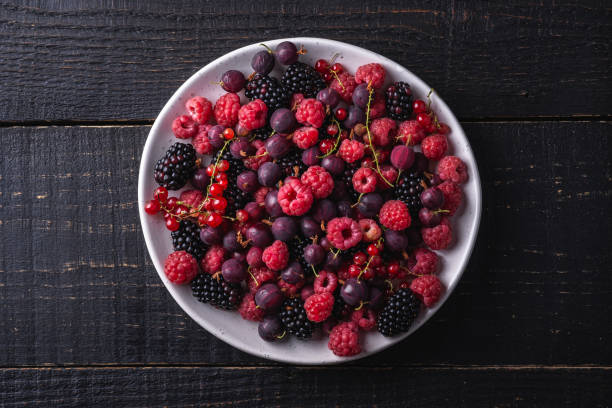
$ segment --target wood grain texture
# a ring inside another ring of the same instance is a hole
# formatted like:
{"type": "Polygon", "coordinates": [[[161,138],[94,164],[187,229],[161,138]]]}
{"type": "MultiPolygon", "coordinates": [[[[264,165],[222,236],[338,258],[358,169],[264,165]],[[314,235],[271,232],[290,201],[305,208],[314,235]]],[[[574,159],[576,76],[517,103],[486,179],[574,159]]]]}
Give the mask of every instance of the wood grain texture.
{"type": "Polygon", "coordinates": [[[609,384],[612,377],[610,369],[561,369],[477,369],[359,368],[237,368],[172,368],[61,369],[0,369],[0,399],[5,407],[35,406],[90,407],[150,407],[154,406],[177,407],[193,406],[216,407],[363,407],[543,407],[608,407],[612,394],[609,384]]]}
{"type": "MultiPolygon", "coordinates": [[[[2,313],[0,320],[0,366],[53,365],[231,364],[236,365],[270,364],[232,349],[200,328],[170,299],[148,258],[139,224],[136,199],[138,162],[149,127],[16,127],[0,129],[4,158],[0,164],[0,298],[2,313]]],[[[611,122],[539,122],[535,123],[469,123],[465,127],[478,160],[484,191],[484,211],[478,242],[467,271],[453,296],[432,320],[404,343],[358,364],[411,366],[462,364],[612,364],[609,341],[612,336],[612,327],[606,323],[612,313],[612,285],[609,275],[611,232],[609,205],[611,195],[610,140],[611,122]]]]}
{"type": "Polygon", "coordinates": [[[232,1],[140,1],[90,0],[79,2],[26,0],[0,2],[0,56],[0,122],[32,121],[152,119],[179,85],[208,62],[238,47],[268,39],[296,36],[315,36],[340,40],[364,47],[394,59],[420,76],[438,91],[460,118],[549,116],[556,115],[609,115],[612,92],[610,72],[610,38],[612,34],[612,11],[600,1],[570,2],[473,2],[402,0],[347,2],[338,0],[318,1],[254,2],[232,1]]]}

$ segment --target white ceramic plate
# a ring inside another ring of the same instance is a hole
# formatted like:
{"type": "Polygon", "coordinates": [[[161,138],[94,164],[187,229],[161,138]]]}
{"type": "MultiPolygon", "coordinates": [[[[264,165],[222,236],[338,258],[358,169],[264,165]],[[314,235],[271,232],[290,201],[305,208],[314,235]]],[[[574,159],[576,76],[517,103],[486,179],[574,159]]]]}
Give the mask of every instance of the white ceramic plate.
{"type": "MultiPolygon", "coordinates": [[[[463,187],[465,199],[462,207],[452,219],[455,242],[450,249],[438,252],[442,259],[440,278],[446,288],[444,295],[435,307],[423,311],[407,333],[388,339],[375,332],[362,335],[363,353],[349,358],[336,357],[328,350],[326,337],[317,340],[301,341],[293,338],[289,341],[280,343],[268,343],[260,339],[257,333],[257,324],[243,320],[237,312],[221,311],[199,302],[192,296],[189,285],[175,285],[169,282],[163,273],[163,262],[172,249],[171,241],[161,216],[150,217],[143,210],[145,202],[151,198],[152,192],[157,186],[153,177],[154,164],[175,141],[170,125],[176,116],[186,113],[184,106],[185,101],[198,94],[214,101],[224,92],[219,85],[213,85],[227,69],[238,69],[246,75],[251,74],[250,62],[253,54],[263,48],[257,43],[228,53],[202,68],[184,83],[168,101],[157,118],[147,138],[140,164],[139,185],[139,208],[142,227],[149,253],[161,279],[172,296],[185,311],[199,324],[218,338],[243,351],[261,357],[278,361],[297,364],[333,364],[361,358],[380,351],[406,338],[434,315],[454,290],[467,264],[475,242],[481,214],[481,193],[478,169],[469,143],[460,125],[451,111],[437,94],[432,94],[432,107],[441,121],[449,125],[451,129],[449,139],[450,153],[460,157],[467,165],[470,179],[463,187]]],[[[395,62],[365,49],[344,43],[325,39],[303,37],[268,41],[264,42],[273,49],[280,41],[290,40],[298,46],[303,45],[309,52],[299,60],[312,64],[319,58],[330,60],[334,54],[339,53],[338,60],[352,74],[361,64],[377,62],[383,65],[387,73],[387,82],[401,80],[409,83],[416,97],[425,100],[430,87],[415,75],[395,62]]],[[[280,78],[281,71],[278,65],[271,75],[280,78]]]]}

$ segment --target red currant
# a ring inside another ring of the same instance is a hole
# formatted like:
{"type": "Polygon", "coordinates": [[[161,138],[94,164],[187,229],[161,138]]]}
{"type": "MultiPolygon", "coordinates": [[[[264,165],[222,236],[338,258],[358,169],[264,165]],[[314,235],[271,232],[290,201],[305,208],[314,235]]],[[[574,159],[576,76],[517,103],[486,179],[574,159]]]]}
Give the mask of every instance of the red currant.
{"type": "Polygon", "coordinates": [[[177,231],[180,226],[179,222],[177,221],[175,217],[171,217],[166,220],[166,228],[171,231],[177,231]]]}
{"type": "Polygon", "coordinates": [[[222,179],[217,182],[217,183],[224,191],[228,186],[228,182],[227,177],[223,179],[222,179]]]}
{"type": "Polygon", "coordinates": [[[175,209],[177,205],[177,201],[178,201],[176,197],[171,197],[167,200],[166,205],[166,207],[168,211],[171,211],[175,209]]]}
{"type": "Polygon", "coordinates": [[[342,108],[338,108],[335,112],[335,115],[338,120],[341,121],[345,120],[347,116],[347,112],[346,109],[342,108]]]}
{"type": "Polygon", "coordinates": [[[169,212],[164,212],[164,216],[163,214],[164,220],[166,220],[171,217],[172,217],[172,214],[169,212]]]}
{"type": "Polygon", "coordinates": [[[347,130],[342,130],[340,134],[340,139],[343,140],[348,138],[349,134],[347,130]]]}
{"type": "Polygon", "coordinates": [[[199,214],[197,218],[197,221],[199,225],[203,227],[204,226],[206,225],[206,221],[207,217],[205,214],[199,214]]]}
{"type": "Polygon", "coordinates": [[[236,211],[236,219],[241,223],[243,223],[247,221],[249,217],[249,215],[247,211],[243,209],[236,211]]]}
{"type": "Polygon", "coordinates": [[[327,82],[331,82],[333,78],[333,75],[329,72],[325,72],[323,75],[324,80],[327,82]]]}
{"type": "Polygon", "coordinates": [[[372,158],[368,157],[364,159],[363,159],[362,163],[362,167],[373,167],[374,163],[374,161],[372,158]]]}
{"type": "Polygon", "coordinates": [[[225,173],[221,173],[221,172],[217,174],[216,174],[214,178],[215,181],[226,180],[227,182],[227,174],[225,173]]]}
{"type": "Polygon", "coordinates": [[[223,135],[226,140],[230,140],[234,138],[235,134],[233,129],[229,128],[227,128],[223,131],[223,135]]]}
{"type": "Polygon", "coordinates": [[[227,160],[223,159],[218,163],[218,167],[221,172],[226,172],[228,169],[229,171],[229,163],[227,160]]]}
{"type": "Polygon", "coordinates": [[[399,273],[400,269],[399,264],[398,262],[391,262],[387,267],[387,272],[391,277],[395,276],[399,273]]]}
{"type": "Polygon", "coordinates": [[[212,201],[212,209],[219,212],[223,212],[226,209],[227,205],[227,201],[224,197],[220,197],[218,198],[214,198],[212,201]]]}
{"type": "Polygon", "coordinates": [[[365,263],[367,259],[367,256],[363,252],[359,252],[354,255],[353,260],[354,264],[359,265],[361,265],[365,263]]]}
{"type": "Polygon", "coordinates": [[[325,154],[329,152],[333,147],[333,142],[329,139],[325,139],[320,142],[319,147],[322,153],[325,154]]]}
{"type": "Polygon", "coordinates": [[[444,123],[439,123],[438,127],[437,132],[441,134],[446,135],[449,133],[450,133],[450,129],[448,125],[444,123]]]}
{"type": "Polygon", "coordinates": [[[374,268],[369,267],[364,270],[363,275],[362,275],[365,280],[369,280],[375,277],[375,273],[373,269],[374,268]]]}
{"type": "Polygon", "coordinates": [[[329,64],[326,60],[322,59],[318,59],[320,60],[317,60],[314,67],[316,71],[320,73],[324,73],[328,70],[329,66],[329,64]]]}
{"type": "Polygon", "coordinates": [[[422,100],[415,100],[413,103],[413,111],[418,114],[419,113],[425,112],[427,111],[427,107],[426,103],[422,100]]]}
{"type": "Polygon", "coordinates": [[[431,119],[429,115],[423,112],[419,113],[418,113],[416,117],[417,122],[423,127],[425,128],[429,126],[431,122],[431,119]]]}
{"type": "Polygon", "coordinates": [[[370,244],[367,248],[367,253],[372,256],[377,255],[378,255],[379,251],[379,248],[374,244],[370,244]]]}
{"type": "Polygon", "coordinates": [[[212,199],[210,198],[206,198],[204,201],[203,208],[209,211],[211,211],[213,208],[212,203],[212,199]]]}
{"type": "Polygon", "coordinates": [[[213,177],[213,176],[215,173],[215,166],[214,164],[210,164],[206,169],[206,173],[209,177],[213,177]]]}
{"type": "Polygon", "coordinates": [[[161,203],[167,202],[166,201],[168,197],[168,191],[165,187],[161,186],[154,190],[154,194],[153,195],[154,199],[155,199],[161,203]]]}
{"type": "Polygon", "coordinates": [[[370,261],[370,265],[374,267],[376,267],[381,266],[383,262],[381,257],[378,255],[373,255],[370,261]]]}
{"type": "Polygon", "coordinates": [[[350,276],[355,278],[358,277],[361,272],[360,266],[353,264],[349,266],[348,271],[350,276]]]}
{"type": "Polygon", "coordinates": [[[209,193],[214,197],[219,197],[223,194],[224,188],[219,184],[215,183],[210,186],[209,193]]]}
{"type": "Polygon", "coordinates": [[[404,281],[402,283],[401,281],[400,287],[399,285],[400,289],[407,289],[411,286],[410,285],[408,282],[404,281]]]}
{"type": "Polygon", "coordinates": [[[339,63],[334,63],[331,67],[330,69],[337,74],[344,72],[344,67],[339,63]]]}
{"type": "Polygon", "coordinates": [[[223,220],[221,215],[220,215],[216,213],[211,213],[207,216],[206,220],[206,224],[209,226],[214,228],[219,226],[223,220]]]}
{"type": "Polygon", "coordinates": [[[144,208],[145,212],[150,215],[153,215],[158,213],[160,209],[160,205],[159,201],[155,200],[151,200],[146,203],[146,204],[144,208]]]}
{"type": "Polygon", "coordinates": [[[329,136],[335,136],[338,131],[338,130],[337,126],[333,125],[329,125],[326,130],[327,134],[331,135],[329,136]]]}
{"type": "Polygon", "coordinates": [[[181,216],[186,214],[190,211],[189,210],[186,206],[182,205],[180,205],[174,210],[174,214],[178,216],[181,216]]]}

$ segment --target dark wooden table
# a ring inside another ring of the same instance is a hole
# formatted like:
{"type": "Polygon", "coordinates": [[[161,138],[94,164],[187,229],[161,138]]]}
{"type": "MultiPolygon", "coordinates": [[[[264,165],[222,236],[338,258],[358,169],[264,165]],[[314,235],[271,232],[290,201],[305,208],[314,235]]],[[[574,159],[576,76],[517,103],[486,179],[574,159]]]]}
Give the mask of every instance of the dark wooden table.
{"type": "Polygon", "coordinates": [[[372,2],[326,1],[252,2],[241,1],[187,2],[90,0],[89,1],[25,1],[0,3],[0,251],[0,406],[235,406],[524,407],[532,406],[605,407],[612,402],[611,132],[612,99],[610,46],[612,15],[609,2],[503,2],[504,6],[478,2],[389,0],[372,2]],[[457,291],[431,321],[408,340],[376,356],[337,367],[296,367],[273,363],[242,353],[213,337],[187,317],[167,293],[148,258],[137,214],[137,174],[143,144],[154,118],[177,87],[201,66],[237,47],[262,40],[290,36],[317,36],[341,40],[367,48],[396,60],[432,84],[458,115],[475,151],[483,183],[484,211],[476,249],[457,291]]]}

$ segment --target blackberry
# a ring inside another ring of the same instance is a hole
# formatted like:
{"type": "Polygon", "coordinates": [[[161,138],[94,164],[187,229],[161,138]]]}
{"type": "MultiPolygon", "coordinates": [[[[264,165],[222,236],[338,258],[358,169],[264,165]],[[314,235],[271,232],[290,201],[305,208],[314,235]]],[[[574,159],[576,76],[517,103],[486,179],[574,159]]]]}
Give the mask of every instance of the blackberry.
{"type": "Polygon", "coordinates": [[[412,218],[418,219],[418,212],[423,206],[420,197],[421,192],[426,188],[427,180],[425,176],[420,172],[412,172],[402,173],[400,176],[394,191],[396,198],[406,203],[412,218]]]}
{"type": "Polygon", "coordinates": [[[182,250],[189,253],[199,260],[203,257],[207,246],[200,240],[200,227],[192,221],[186,220],[181,221],[178,230],[171,232],[171,234],[174,250],[178,251],[182,250]]]}
{"type": "Polygon", "coordinates": [[[156,182],[160,185],[165,187],[169,190],[177,190],[183,187],[192,176],[197,168],[196,161],[196,153],[194,147],[190,144],[185,144],[177,142],[170,147],[162,158],[157,161],[154,170],[154,175],[156,182]]]}
{"type": "Polygon", "coordinates": [[[342,298],[340,295],[340,285],[334,293],[334,303],[332,311],[332,316],[339,320],[345,319],[350,313],[351,309],[342,298]]]}
{"type": "Polygon", "coordinates": [[[412,113],[412,94],[409,83],[398,81],[389,86],[386,91],[386,109],[390,117],[397,120],[405,120],[409,119],[412,113]]]}
{"type": "Polygon", "coordinates": [[[306,312],[304,308],[304,302],[299,298],[291,298],[284,301],[280,311],[279,316],[288,333],[294,335],[299,339],[306,339],[312,337],[313,327],[312,322],[308,320],[306,312]]]}
{"type": "Polygon", "coordinates": [[[350,196],[351,202],[357,202],[358,196],[359,198],[359,193],[353,188],[352,179],[353,175],[360,166],[359,162],[354,163],[345,165],[345,169],[342,175],[337,178],[345,184],[348,192],[350,196]]]}
{"type": "Polygon", "coordinates": [[[264,126],[264,127],[251,131],[248,137],[250,141],[256,140],[260,140],[265,141],[273,132],[272,128],[268,125],[264,126]]]}
{"type": "Polygon", "coordinates": [[[308,167],[303,163],[302,158],[302,151],[294,147],[291,151],[284,156],[276,160],[276,162],[283,171],[286,176],[292,176],[299,177],[308,167]],[[296,176],[296,167],[298,172],[296,176]]]}
{"type": "Polygon", "coordinates": [[[213,275],[204,273],[199,275],[191,282],[191,286],[193,294],[200,302],[209,303],[215,307],[222,309],[229,310],[236,309],[240,303],[243,293],[242,289],[240,285],[226,282],[221,274],[213,275]]]}
{"type": "Polygon", "coordinates": [[[421,302],[410,289],[400,289],[391,297],[381,313],[379,315],[377,321],[377,327],[379,332],[387,337],[408,331],[413,322],[416,318],[420,310],[421,302]]]}
{"type": "Polygon", "coordinates": [[[281,83],[290,94],[301,93],[307,98],[315,98],[318,92],[326,87],[325,82],[321,76],[313,67],[301,62],[296,62],[288,67],[281,79],[281,83]]]}
{"type": "Polygon", "coordinates": [[[312,273],[312,269],[310,265],[306,262],[303,256],[304,248],[311,243],[305,238],[300,238],[296,237],[291,241],[289,245],[290,259],[293,259],[299,262],[303,269],[305,276],[310,276],[312,273]]]}
{"type": "Polygon", "coordinates": [[[245,87],[245,95],[250,100],[260,99],[267,105],[269,116],[277,109],[283,107],[288,107],[290,100],[290,93],[281,85],[277,79],[266,75],[256,74],[252,79],[248,81],[245,87]]]}

